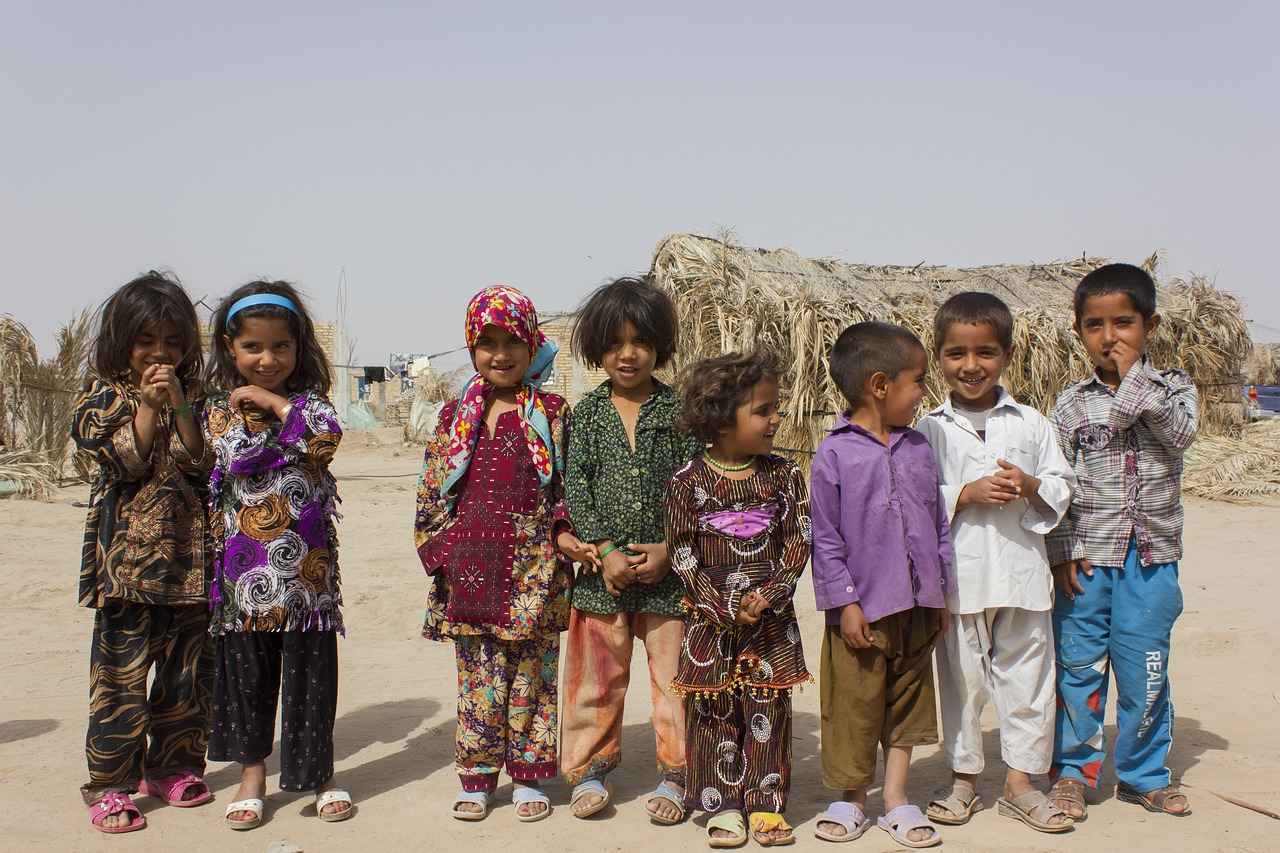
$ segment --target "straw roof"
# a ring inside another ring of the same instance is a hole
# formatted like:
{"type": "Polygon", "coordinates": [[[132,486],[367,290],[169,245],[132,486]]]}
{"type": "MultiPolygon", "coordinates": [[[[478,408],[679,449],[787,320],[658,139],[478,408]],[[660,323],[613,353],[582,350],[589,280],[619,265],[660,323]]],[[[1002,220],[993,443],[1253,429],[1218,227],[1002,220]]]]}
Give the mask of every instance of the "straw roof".
{"type": "MultiPolygon", "coordinates": [[[[845,404],[829,376],[827,356],[838,334],[851,323],[875,319],[907,326],[929,346],[935,309],[953,293],[978,289],[1000,296],[1014,312],[1016,352],[1003,382],[1018,398],[1046,412],[1068,380],[1088,374],[1090,362],[1072,329],[1072,293],[1085,274],[1111,261],[1101,258],[1019,265],[1011,264],[962,269],[942,266],[875,266],[806,258],[788,249],[766,250],[739,246],[730,234],[720,238],[674,233],[663,238],[655,249],[649,275],[675,299],[681,318],[681,363],[720,352],[765,347],[779,352],[795,367],[785,386],[787,416],[778,435],[778,448],[795,451],[801,461],[815,450],[826,428],[845,404]]],[[[1199,277],[1186,281],[1171,279],[1158,284],[1158,307],[1164,319],[1150,351],[1156,363],[1187,369],[1201,392],[1201,429],[1208,434],[1239,435],[1241,368],[1253,348],[1237,298],[1199,277]]],[[[937,405],[947,388],[935,365],[929,375],[928,405],[937,405]]],[[[1160,259],[1157,252],[1142,265],[1156,275],[1160,259]]]]}

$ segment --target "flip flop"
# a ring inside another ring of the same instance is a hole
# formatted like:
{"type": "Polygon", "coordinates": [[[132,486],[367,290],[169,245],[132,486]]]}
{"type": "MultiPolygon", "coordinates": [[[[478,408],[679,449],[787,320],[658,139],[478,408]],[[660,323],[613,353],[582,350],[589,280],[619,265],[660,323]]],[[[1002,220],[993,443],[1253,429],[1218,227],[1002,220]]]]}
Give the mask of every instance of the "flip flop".
{"type": "Polygon", "coordinates": [[[654,790],[647,795],[646,806],[651,822],[661,825],[675,825],[683,821],[686,815],[686,810],[683,803],[683,796],[668,780],[663,780],[654,790]],[[655,800],[667,800],[680,814],[675,818],[667,818],[656,815],[648,806],[655,800]]]}
{"type": "Polygon", "coordinates": [[[579,783],[573,788],[571,796],[571,809],[583,798],[589,796],[595,796],[599,798],[598,802],[579,811],[571,811],[574,816],[580,818],[586,818],[599,812],[609,805],[611,797],[611,792],[606,784],[602,780],[594,779],[579,783]]]}
{"type": "Polygon", "coordinates": [[[914,849],[926,848],[940,844],[942,840],[936,828],[926,820],[920,809],[912,803],[894,809],[878,819],[877,825],[889,834],[894,841],[903,846],[914,849]],[[908,836],[909,831],[916,829],[928,829],[932,834],[928,838],[918,841],[911,840],[908,836]]]}
{"type": "Polygon", "coordinates": [[[461,791],[454,799],[450,814],[456,819],[468,821],[479,821],[488,816],[490,791],[482,790],[473,792],[461,791]],[[461,811],[456,807],[461,803],[468,803],[480,806],[480,811],[461,811]]]}
{"type": "Polygon", "coordinates": [[[329,822],[339,822],[350,818],[355,811],[354,804],[350,795],[347,791],[339,789],[332,789],[322,792],[317,792],[315,803],[317,813],[322,821],[329,822]],[[347,802],[347,808],[339,811],[329,812],[322,811],[325,806],[337,802],[347,802]]]}
{"type": "Polygon", "coordinates": [[[1123,802],[1140,805],[1150,812],[1167,814],[1177,817],[1184,817],[1191,814],[1188,800],[1178,787],[1171,785],[1145,792],[1141,792],[1122,784],[1118,784],[1116,792],[1117,799],[1123,802]],[[1169,810],[1167,806],[1168,801],[1176,797],[1181,797],[1189,806],[1183,811],[1179,812],[1169,810]]]}
{"type": "Polygon", "coordinates": [[[237,831],[250,830],[260,825],[265,805],[264,800],[260,798],[248,798],[243,800],[232,802],[227,807],[225,815],[226,821],[230,828],[237,831]],[[241,820],[230,820],[230,814],[244,810],[253,814],[253,818],[241,820]]]}
{"type": "Polygon", "coordinates": [[[532,823],[549,817],[552,810],[548,796],[539,788],[531,786],[513,788],[512,801],[516,808],[517,819],[521,822],[532,823]],[[542,811],[531,814],[520,814],[519,807],[523,805],[540,803],[546,806],[542,811]]]}
{"type": "Polygon", "coordinates": [[[927,818],[933,822],[945,825],[962,825],[967,823],[975,813],[985,808],[982,798],[972,787],[954,784],[937,789],[927,807],[927,818]],[[943,809],[951,814],[939,813],[943,809]]]}
{"type": "Polygon", "coordinates": [[[1004,797],[997,799],[998,814],[1019,820],[1037,831],[1048,833],[1061,833],[1073,829],[1074,820],[1064,811],[1052,803],[1050,799],[1043,792],[1032,789],[1010,800],[1004,797]],[[1055,824],[1049,821],[1054,817],[1061,817],[1061,822],[1055,824]]]}
{"type": "Polygon", "coordinates": [[[742,813],[734,808],[716,813],[707,823],[706,828],[708,835],[708,845],[713,848],[735,848],[744,845],[748,839],[746,824],[742,813]],[[732,837],[713,837],[710,833],[716,829],[733,833],[732,837]]]}
{"type": "Polygon", "coordinates": [[[98,801],[87,806],[94,827],[105,834],[120,834],[144,829],[148,823],[127,793],[118,792],[108,792],[98,801]],[[135,815],[125,825],[109,827],[101,825],[106,817],[122,813],[135,815]]]}
{"type": "Polygon", "coordinates": [[[841,800],[831,803],[825,812],[818,816],[817,825],[826,822],[838,824],[845,829],[844,834],[836,835],[815,825],[814,835],[818,838],[827,841],[841,843],[855,840],[863,835],[870,826],[871,821],[857,804],[841,800]]]}
{"type": "Polygon", "coordinates": [[[201,778],[188,771],[182,771],[153,781],[145,779],[139,785],[139,794],[159,797],[165,801],[167,805],[182,808],[198,806],[213,799],[213,795],[201,778]],[[183,795],[192,787],[197,785],[204,788],[203,792],[190,799],[184,799],[183,795]]]}

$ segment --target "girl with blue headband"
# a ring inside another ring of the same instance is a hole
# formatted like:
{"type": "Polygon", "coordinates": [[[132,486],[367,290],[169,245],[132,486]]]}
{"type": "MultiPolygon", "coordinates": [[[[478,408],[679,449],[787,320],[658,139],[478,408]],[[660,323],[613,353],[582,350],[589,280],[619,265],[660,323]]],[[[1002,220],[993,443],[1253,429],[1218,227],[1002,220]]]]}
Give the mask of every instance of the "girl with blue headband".
{"type": "Polygon", "coordinates": [[[597,561],[595,546],[583,544],[573,533],[564,502],[564,448],[569,409],[562,397],[539,390],[552,368],[557,347],[539,331],[535,308],[526,296],[513,288],[497,286],[480,291],[468,305],[465,334],[476,372],[457,399],[444,406],[426,452],[417,501],[414,543],[431,583],[424,627],[425,638],[455,643],[459,690],[455,761],[462,785],[450,813],[460,820],[483,820],[503,766],[513,779],[516,817],[524,823],[549,816],[550,804],[538,783],[557,774],[557,687],[560,632],[568,626],[572,562],[597,561]]]}
{"type": "Polygon", "coordinates": [[[316,812],[323,821],[345,820],[353,814],[352,798],[335,783],[333,742],[338,680],[337,634],[343,632],[335,524],[337,491],[329,466],[343,433],[329,399],[330,366],[316,339],[313,323],[297,290],[286,282],[254,281],[235,290],[214,313],[209,383],[214,392],[205,411],[205,437],[217,458],[211,480],[210,518],[216,545],[211,601],[215,653],[214,710],[208,757],[242,764],[240,788],[225,814],[230,828],[250,830],[261,822],[266,792],[266,758],[272,750],[276,709],[281,697],[281,789],[288,792],[314,791],[316,812]]]}

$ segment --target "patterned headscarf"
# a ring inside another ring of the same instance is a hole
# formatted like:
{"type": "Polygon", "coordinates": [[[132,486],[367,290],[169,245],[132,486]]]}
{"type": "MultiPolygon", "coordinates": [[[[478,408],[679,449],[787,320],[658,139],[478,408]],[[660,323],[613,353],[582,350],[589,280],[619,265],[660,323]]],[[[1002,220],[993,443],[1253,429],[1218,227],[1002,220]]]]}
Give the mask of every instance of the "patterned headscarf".
{"type": "MultiPolygon", "coordinates": [[[[534,392],[550,374],[558,347],[539,330],[535,307],[526,295],[511,287],[497,285],[486,288],[475,295],[468,306],[466,318],[466,343],[474,358],[475,344],[485,325],[493,325],[516,336],[530,347],[530,364],[517,391],[517,409],[523,424],[530,453],[542,485],[548,484],[554,470],[563,470],[563,459],[556,455],[551,438],[549,422],[544,404],[534,392]]],[[[440,493],[447,494],[467,470],[484,416],[485,405],[493,386],[477,372],[464,386],[451,428],[448,467],[440,493]]]]}

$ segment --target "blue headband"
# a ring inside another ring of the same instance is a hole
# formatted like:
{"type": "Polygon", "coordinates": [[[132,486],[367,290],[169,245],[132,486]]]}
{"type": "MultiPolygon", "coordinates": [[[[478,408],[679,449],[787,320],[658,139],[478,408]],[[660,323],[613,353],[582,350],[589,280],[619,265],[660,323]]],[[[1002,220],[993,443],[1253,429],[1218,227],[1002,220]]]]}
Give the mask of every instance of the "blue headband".
{"type": "Polygon", "coordinates": [[[251,295],[240,299],[232,305],[227,314],[228,321],[237,313],[245,308],[260,305],[276,305],[286,308],[296,315],[300,315],[298,310],[293,302],[285,297],[268,293],[251,295]]]}

